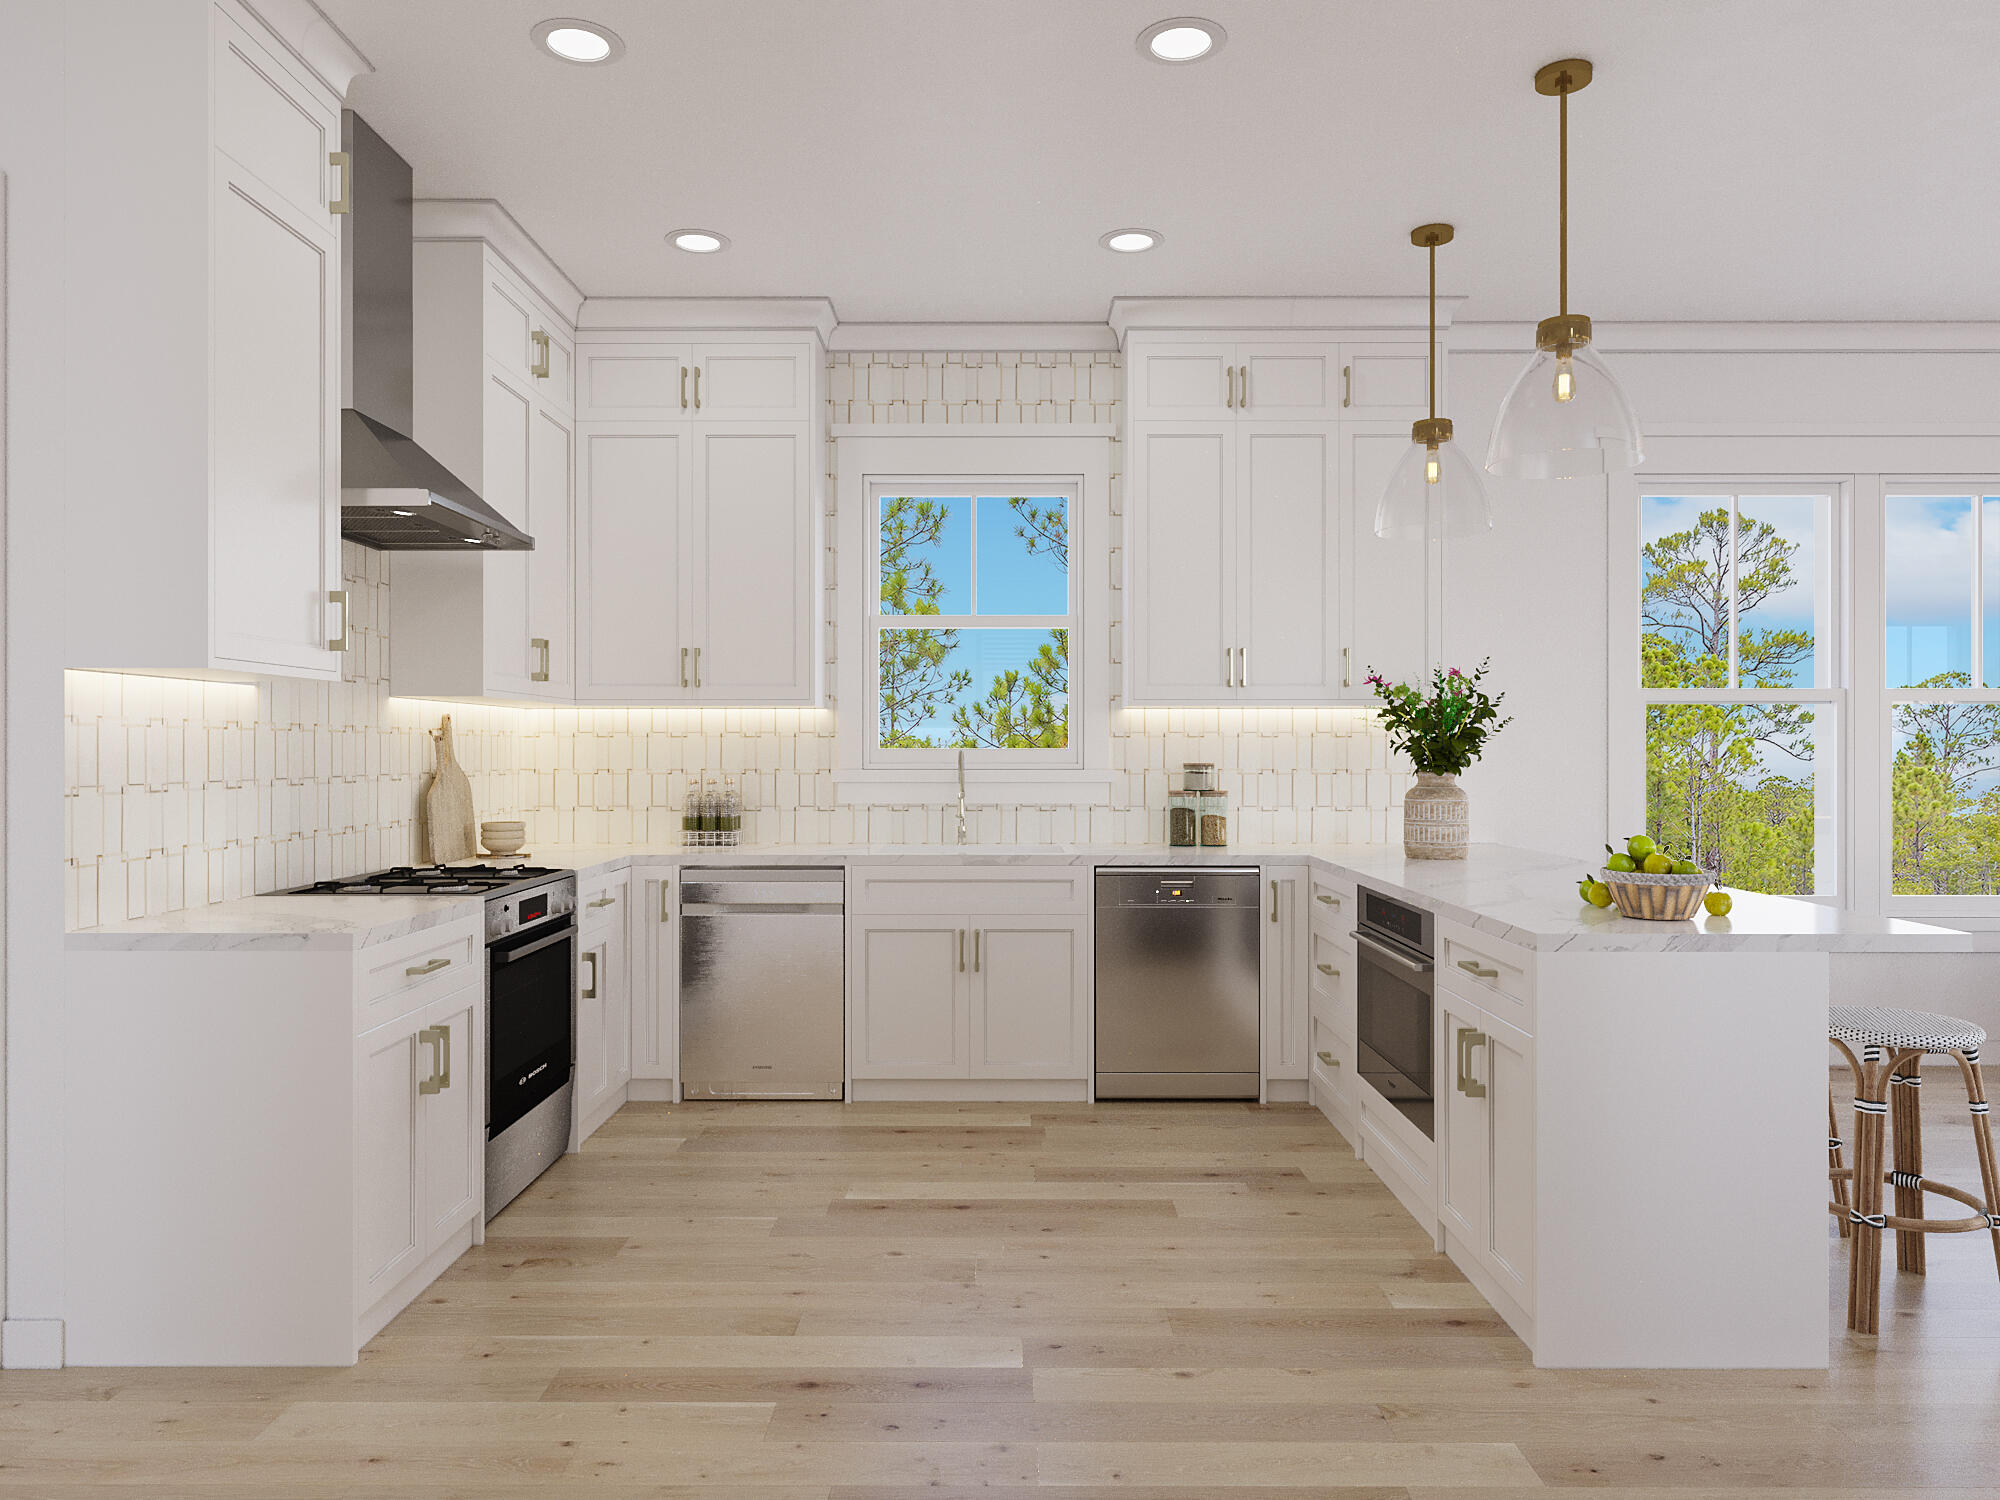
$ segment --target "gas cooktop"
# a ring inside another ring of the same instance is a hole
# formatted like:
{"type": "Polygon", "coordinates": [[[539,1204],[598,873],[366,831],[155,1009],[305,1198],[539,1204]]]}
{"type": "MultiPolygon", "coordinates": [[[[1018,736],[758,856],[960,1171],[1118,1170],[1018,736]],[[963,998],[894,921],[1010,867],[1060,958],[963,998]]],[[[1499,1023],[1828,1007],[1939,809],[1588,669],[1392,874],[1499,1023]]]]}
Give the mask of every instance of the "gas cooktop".
{"type": "Polygon", "coordinates": [[[566,870],[525,865],[505,866],[445,866],[397,867],[363,876],[322,881],[285,891],[265,893],[287,895],[424,895],[495,894],[568,874],[566,870]]]}

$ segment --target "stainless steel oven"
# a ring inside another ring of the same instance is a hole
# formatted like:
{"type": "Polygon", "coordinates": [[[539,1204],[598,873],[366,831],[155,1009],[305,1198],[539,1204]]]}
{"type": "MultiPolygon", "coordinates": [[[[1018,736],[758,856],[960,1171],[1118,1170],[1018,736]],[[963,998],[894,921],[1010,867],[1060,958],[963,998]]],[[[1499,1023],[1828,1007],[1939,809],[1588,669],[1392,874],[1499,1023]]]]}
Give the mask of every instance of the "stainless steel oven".
{"type": "Polygon", "coordinates": [[[1432,913],[1361,887],[1359,925],[1352,934],[1357,944],[1357,1070],[1364,1082],[1431,1139],[1435,1138],[1433,1074],[1435,940],[1432,913]]]}
{"type": "Polygon", "coordinates": [[[488,977],[486,1216],[492,1218],[568,1149],[572,1123],[576,941],[574,876],[564,875],[532,888],[489,897],[486,912],[488,977]]]}

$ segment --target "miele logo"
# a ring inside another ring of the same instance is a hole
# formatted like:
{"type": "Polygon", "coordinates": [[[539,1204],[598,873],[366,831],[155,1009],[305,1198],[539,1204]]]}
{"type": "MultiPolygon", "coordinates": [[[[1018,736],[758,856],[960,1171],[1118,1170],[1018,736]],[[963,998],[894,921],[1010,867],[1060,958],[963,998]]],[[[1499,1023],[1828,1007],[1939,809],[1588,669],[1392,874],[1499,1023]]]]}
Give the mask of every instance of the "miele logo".
{"type": "Polygon", "coordinates": [[[549,1064],[545,1063],[538,1066],[528,1074],[523,1076],[518,1082],[524,1084],[547,1069],[549,1064]]]}

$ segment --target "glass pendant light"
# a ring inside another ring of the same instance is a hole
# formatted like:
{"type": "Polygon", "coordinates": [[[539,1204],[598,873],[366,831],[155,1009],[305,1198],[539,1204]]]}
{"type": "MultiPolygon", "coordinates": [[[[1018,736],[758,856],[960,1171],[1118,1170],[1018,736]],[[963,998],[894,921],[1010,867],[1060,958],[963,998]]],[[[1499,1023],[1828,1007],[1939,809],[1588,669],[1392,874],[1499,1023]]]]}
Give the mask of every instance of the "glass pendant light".
{"type": "Polygon", "coordinates": [[[1453,225],[1428,224],[1411,231],[1411,243],[1427,249],[1429,256],[1429,340],[1428,351],[1430,416],[1412,424],[1412,446],[1392,474],[1376,511],[1375,532],[1380,538],[1428,537],[1435,501],[1438,535],[1462,536],[1491,528],[1493,521],[1480,471],[1454,442],[1452,420],[1437,415],[1436,294],[1436,248],[1454,239],[1453,225]]]}
{"type": "Polygon", "coordinates": [[[1537,325],[1535,354],[1502,403],[1485,464],[1488,472],[1510,478],[1542,479],[1588,477],[1637,467],[1643,460],[1641,432],[1629,402],[1608,369],[1589,348],[1592,332],[1590,318],[1568,312],[1567,189],[1567,103],[1569,95],[1587,86],[1593,76],[1590,62],[1571,58],[1546,65],[1534,75],[1537,93],[1559,99],[1559,313],[1537,325]]]}

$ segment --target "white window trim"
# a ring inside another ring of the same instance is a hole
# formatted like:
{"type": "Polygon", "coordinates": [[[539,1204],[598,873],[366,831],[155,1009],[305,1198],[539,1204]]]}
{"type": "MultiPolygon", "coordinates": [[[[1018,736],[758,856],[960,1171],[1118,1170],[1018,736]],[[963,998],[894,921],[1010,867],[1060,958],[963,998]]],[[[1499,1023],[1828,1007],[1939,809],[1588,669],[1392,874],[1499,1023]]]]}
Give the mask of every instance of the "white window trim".
{"type": "Polygon", "coordinates": [[[1077,495],[1070,517],[1072,608],[1079,622],[1072,636],[1070,710],[1074,763],[1056,766],[1024,764],[1017,758],[1045,752],[967,751],[967,799],[969,803],[1091,804],[1108,802],[1112,777],[1110,735],[1110,440],[1048,425],[1001,433],[975,427],[838,437],[834,445],[837,556],[835,614],[836,795],[844,802],[881,805],[938,804],[956,800],[956,752],[940,752],[943,764],[870,765],[868,753],[876,728],[869,606],[877,582],[868,573],[876,554],[872,498],[877,486],[961,485],[1000,478],[1059,482],[1077,495]]]}
{"type": "Polygon", "coordinates": [[[1751,703],[1777,701],[1827,704],[1836,720],[1833,734],[1815,741],[1816,813],[1816,885],[1830,875],[1834,890],[1791,898],[1851,910],[1854,901],[1856,787],[1870,778],[1855,775],[1860,705],[1855,694],[1853,617],[1851,591],[1855,504],[1851,476],[1786,474],[1693,475],[1621,473],[1608,486],[1611,514],[1607,531],[1610,574],[1607,750],[1610,758],[1609,799],[1613,830],[1641,830],[1647,825],[1645,709],[1655,702],[1751,703]],[[1732,497],[1746,492],[1824,494],[1833,499],[1828,551],[1815,579],[1817,625],[1815,649],[1833,651],[1832,685],[1824,688],[1648,690],[1642,687],[1639,673],[1643,563],[1640,552],[1640,500],[1645,495],[1732,497]]]}

